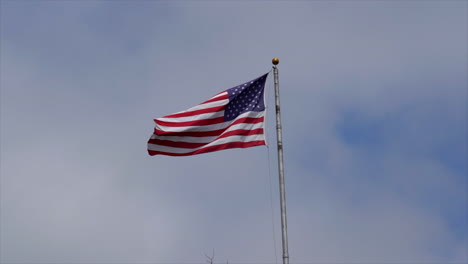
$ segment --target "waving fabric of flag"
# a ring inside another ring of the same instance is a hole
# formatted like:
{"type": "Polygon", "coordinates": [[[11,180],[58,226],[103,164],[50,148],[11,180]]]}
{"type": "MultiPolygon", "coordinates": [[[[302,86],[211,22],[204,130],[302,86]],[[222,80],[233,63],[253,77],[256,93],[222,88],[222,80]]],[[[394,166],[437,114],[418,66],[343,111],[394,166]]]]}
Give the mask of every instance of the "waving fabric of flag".
{"type": "Polygon", "coordinates": [[[154,132],[148,142],[148,151],[149,155],[187,156],[233,148],[244,148],[262,145],[266,145],[264,133],[264,117],[265,113],[264,88],[268,72],[261,77],[221,92],[204,102],[187,110],[155,119],[155,127],[154,132]]]}

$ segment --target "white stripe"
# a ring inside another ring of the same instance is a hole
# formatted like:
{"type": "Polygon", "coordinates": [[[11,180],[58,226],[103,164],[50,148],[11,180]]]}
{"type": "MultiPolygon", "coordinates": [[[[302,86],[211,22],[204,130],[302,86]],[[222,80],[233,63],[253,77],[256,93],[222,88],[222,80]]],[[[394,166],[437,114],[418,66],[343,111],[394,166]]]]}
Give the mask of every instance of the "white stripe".
{"type": "Polygon", "coordinates": [[[223,92],[218,94],[207,100],[210,100],[216,98],[220,96],[221,96],[229,94],[225,91],[223,92]]]}
{"type": "Polygon", "coordinates": [[[224,138],[222,138],[211,143],[198,148],[189,149],[187,148],[180,148],[164,146],[153,144],[148,144],[148,149],[154,151],[158,151],[172,153],[187,153],[195,151],[212,146],[215,146],[227,143],[234,142],[247,142],[264,140],[264,136],[262,133],[261,135],[239,136],[232,136],[224,138]]]}
{"type": "MultiPolygon", "coordinates": [[[[225,100],[221,100],[207,103],[203,103],[196,106],[190,108],[186,110],[175,113],[176,114],[192,111],[213,107],[225,105],[228,103],[229,103],[229,99],[223,99],[225,100]]],[[[222,93],[222,94],[215,96],[207,100],[205,101],[207,101],[225,94],[227,93],[222,93]]]]}
{"type": "Polygon", "coordinates": [[[249,111],[238,116],[236,119],[212,125],[198,126],[173,127],[169,126],[164,126],[156,124],[155,127],[156,129],[168,132],[188,132],[209,131],[216,130],[226,128],[236,120],[240,118],[248,117],[251,118],[256,118],[264,116],[265,111],[257,112],[253,111],[249,111]]]}
{"type": "Polygon", "coordinates": [[[189,116],[185,117],[181,117],[167,118],[164,117],[155,119],[156,120],[168,122],[186,122],[191,121],[205,119],[209,119],[224,116],[224,110],[216,112],[202,114],[189,116]]]}
{"type": "Polygon", "coordinates": [[[223,99],[225,100],[221,100],[207,103],[198,105],[188,109],[187,110],[176,113],[176,114],[181,113],[198,110],[204,109],[212,107],[221,106],[226,105],[229,101],[229,99],[223,99]]]}
{"type": "Polygon", "coordinates": [[[165,135],[158,136],[153,134],[150,139],[154,139],[167,140],[177,142],[198,143],[208,143],[214,140],[224,134],[230,131],[233,131],[238,129],[247,130],[252,130],[262,128],[264,128],[264,124],[262,121],[261,123],[251,124],[242,123],[231,126],[220,135],[218,136],[199,137],[179,136],[163,136],[165,135]]]}

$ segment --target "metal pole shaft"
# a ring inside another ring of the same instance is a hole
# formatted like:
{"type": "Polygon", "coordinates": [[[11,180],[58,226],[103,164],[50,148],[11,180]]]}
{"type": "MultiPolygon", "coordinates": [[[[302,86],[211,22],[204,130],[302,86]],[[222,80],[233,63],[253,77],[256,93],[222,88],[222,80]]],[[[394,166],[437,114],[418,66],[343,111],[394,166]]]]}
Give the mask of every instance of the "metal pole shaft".
{"type": "Polygon", "coordinates": [[[280,112],[279,86],[278,75],[279,75],[277,67],[273,66],[274,77],[275,93],[276,115],[276,122],[278,157],[279,179],[281,218],[282,239],[283,257],[283,264],[289,264],[288,244],[287,231],[286,203],[285,190],[284,170],[283,161],[283,151],[282,134],[282,130],[280,112]]]}

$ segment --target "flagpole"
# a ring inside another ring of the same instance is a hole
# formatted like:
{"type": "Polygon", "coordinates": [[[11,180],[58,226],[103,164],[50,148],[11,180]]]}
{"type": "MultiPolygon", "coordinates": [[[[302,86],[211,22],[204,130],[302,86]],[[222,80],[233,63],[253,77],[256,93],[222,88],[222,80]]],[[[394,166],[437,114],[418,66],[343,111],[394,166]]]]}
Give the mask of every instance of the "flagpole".
{"type": "Polygon", "coordinates": [[[278,78],[279,75],[277,66],[276,66],[279,62],[279,58],[275,58],[272,60],[273,66],[275,93],[276,117],[276,122],[278,158],[279,178],[280,201],[281,217],[282,243],[283,255],[282,253],[283,260],[283,264],[289,264],[288,244],[287,231],[286,203],[285,190],[284,170],[283,159],[282,127],[281,124],[280,110],[279,87],[279,83],[278,78]]]}

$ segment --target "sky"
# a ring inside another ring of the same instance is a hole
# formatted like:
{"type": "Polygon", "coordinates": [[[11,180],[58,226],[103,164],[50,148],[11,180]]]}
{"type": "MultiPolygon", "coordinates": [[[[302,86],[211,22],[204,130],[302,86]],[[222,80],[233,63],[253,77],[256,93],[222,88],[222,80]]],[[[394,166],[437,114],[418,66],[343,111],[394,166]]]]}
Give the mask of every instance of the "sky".
{"type": "Polygon", "coordinates": [[[454,264],[468,263],[468,2],[463,1],[137,1],[54,1],[0,0],[0,263],[204,263],[213,250],[215,263],[281,263],[281,243],[273,85],[271,75],[267,81],[267,146],[228,150],[187,157],[148,156],[145,145],[154,128],[153,119],[189,108],[224,90],[258,77],[271,70],[271,59],[278,56],[279,62],[290,263],[371,264],[393,263],[454,264]]]}

